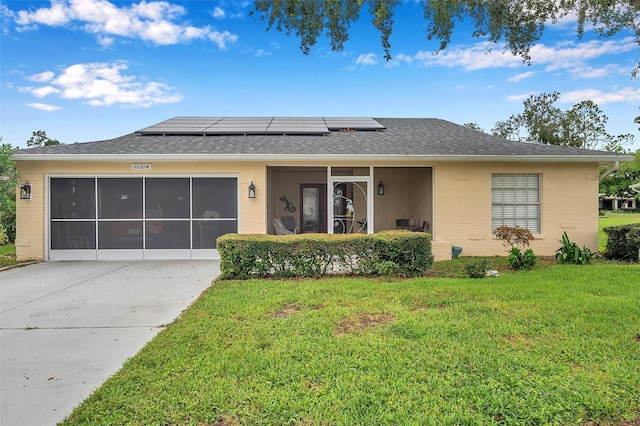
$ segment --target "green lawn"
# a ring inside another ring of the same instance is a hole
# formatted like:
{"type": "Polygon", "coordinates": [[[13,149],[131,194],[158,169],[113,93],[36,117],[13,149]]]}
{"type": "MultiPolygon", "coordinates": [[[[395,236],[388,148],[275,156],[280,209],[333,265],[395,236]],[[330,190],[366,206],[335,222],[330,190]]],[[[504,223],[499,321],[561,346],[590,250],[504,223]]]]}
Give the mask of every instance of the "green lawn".
{"type": "Polygon", "coordinates": [[[636,223],[640,223],[640,213],[629,213],[607,212],[606,217],[602,218],[603,217],[599,218],[599,238],[598,251],[603,252],[605,251],[606,247],[607,236],[602,230],[606,227],[636,223]]]}
{"type": "MultiPolygon", "coordinates": [[[[516,425],[617,425],[640,417],[640,265],[604,264],[581,266],[545,264],[530,272],[506,273],[494,279],[426,278],[393,281],[357,279],[218,281],[186,313],[167,328],[72,414],[65,424],[154,425],[516,425]]],[[[464,264],[459,258],[440,270],[464,264]]]]}
{"type": "Polygon", "coordinates": [[[8,244],[6,245],[0,245],[0,268],[13,265],[19,263],[15,259],[15,244],[8,244]]]}

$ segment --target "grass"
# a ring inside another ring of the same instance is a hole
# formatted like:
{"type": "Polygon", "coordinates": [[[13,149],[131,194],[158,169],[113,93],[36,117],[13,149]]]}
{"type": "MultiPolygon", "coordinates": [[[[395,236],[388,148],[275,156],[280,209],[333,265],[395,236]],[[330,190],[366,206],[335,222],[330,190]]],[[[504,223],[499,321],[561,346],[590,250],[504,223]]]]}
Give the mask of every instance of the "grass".
{"type": "MultiPolygon", "coordinates": [[[[272,280],[218,281],[180,318],[165,329],[77,409],[64,424],[203,425],[447,425],[636,424],[640,419],[640,288],[638,281],[640,265],[608,264],[581,266],[543,264],[531,272],[506,273],[492,279],[428,278],[389,281],[347,278],[280,281],[272,280]]],[[[460,269],[464,258],[437,264],[440,271],[460,269]]]]}
{"type": "Polygon", "coordinates": [[[632,213],[614,212],[608,211],[605,217],[599,218],[599,237],[598,252],[605,252],[607,237],[603,230],[606,227],[630,224],[635,223],[640,223],[640,213],[632,213]]]}
{"type": "Polygon", "coordinates": [[[15,265],[21,262],[16,261],[16,252],[14,244],[8,244],[6,245],[0,245],[0,268],[15,265]]]}

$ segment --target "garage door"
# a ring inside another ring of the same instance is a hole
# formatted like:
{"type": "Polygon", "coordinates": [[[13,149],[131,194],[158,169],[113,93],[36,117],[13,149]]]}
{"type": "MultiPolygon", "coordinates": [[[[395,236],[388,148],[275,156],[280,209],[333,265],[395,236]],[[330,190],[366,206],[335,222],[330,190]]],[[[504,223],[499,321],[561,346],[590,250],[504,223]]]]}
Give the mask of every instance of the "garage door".
{"type": "Polygon", "coordinates": [[[219,235],[238,232],[238,216],[237,177],[133,177],[129,178],[101,177],[51,177],[49,183],[50,195],[49,258],[53,260],[88,259],[164,259],[217,258],[216,240],[219,235]]]}

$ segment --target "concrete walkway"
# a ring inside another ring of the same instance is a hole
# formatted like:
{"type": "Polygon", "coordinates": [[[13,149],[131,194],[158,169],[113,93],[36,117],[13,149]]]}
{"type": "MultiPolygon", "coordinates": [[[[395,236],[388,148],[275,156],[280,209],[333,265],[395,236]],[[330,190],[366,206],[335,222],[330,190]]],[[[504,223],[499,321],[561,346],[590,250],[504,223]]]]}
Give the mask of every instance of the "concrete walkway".
{"type": "Polygon", "coordinates": [[[0,272],[0,425],[54,425],[70,414],[74,408],[120,368],[125,361],[133,356],[166,325],[170,323],[206,289],[219,274],[218,261],[189,261],[67,262],[46,262],[0,272]]]}

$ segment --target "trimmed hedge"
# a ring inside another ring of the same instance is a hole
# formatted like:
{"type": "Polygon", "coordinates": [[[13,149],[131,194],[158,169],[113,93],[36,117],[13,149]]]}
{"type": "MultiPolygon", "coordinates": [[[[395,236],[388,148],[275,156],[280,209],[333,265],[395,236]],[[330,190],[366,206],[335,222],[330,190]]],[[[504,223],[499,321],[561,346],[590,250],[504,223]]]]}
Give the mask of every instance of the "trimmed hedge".
{"type": "Polygon", "coordinates": [[[630,224],[604,228],[604,231],[607,235],[607,243],[605,253],[605,258],[629,261],[639,261],[640,241],[640,224],[630,224]]]}
{"type": "Polygon", "coordinates": [[[374,234],[350,234],[344,235],[306,234],[279,236],[269,235],[227,234],[218,238],[217,245],[221,260],[220,265],[222,279],[243,279],[263,277],[310,277],[317,278],[328,274],[348,275],[413,277],[422,275],[433,265],[433,259],[430,234],[420,232],[398,231],[386,231],[374,234]]]}

